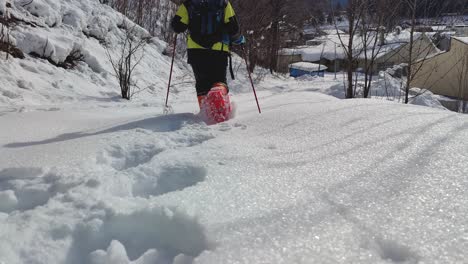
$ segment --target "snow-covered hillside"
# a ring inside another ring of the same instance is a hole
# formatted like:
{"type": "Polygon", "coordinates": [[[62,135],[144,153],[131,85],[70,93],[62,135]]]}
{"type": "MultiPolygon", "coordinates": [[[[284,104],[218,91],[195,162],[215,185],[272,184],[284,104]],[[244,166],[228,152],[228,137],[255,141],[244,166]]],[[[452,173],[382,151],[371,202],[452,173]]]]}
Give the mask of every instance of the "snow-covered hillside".
{"type": "MultiPolygon", "coordinates": [[[[16,0],[11,2],[7,1],[0,1],[0,13],[10,16],[11,27],[10,42],[17,47],[26,55],[26,59],[18,59],[10,57],[9,61],[4,60],[7,54],[0,52],[0,69],[0,105],[30,105],[59,104],[81,101],[94,103],[110,100],[118,100],[119,92],[118,83],[113,75],[112,67],[107,57],[104,42],[109,47],[109,51],[114,55],[121,49],[121,44],[125,37],[125,27],[133,27],[133,23],[106,5],[100,4],[98,0],[40,0],[28,1],[16,0]],[[82,57],[81,61],[77,61],[77,66],[71,69],[55,66],[60,65],[74,57],[82,57]]],[[[169,72],[170,58],[161,54],[167,45],[156,37],[146,46],[144,58],[140,66],[136,68],[135,78],[139,87],[146,89],[141,96],[156,96],[160,98],[169,72]]],[[[148,33],[139,27],[135,27],[135,36],[140,37],[149,37],[148,33]]],[[[175,67],[176,77],[182,74],[179,67],[175,67]]]]}

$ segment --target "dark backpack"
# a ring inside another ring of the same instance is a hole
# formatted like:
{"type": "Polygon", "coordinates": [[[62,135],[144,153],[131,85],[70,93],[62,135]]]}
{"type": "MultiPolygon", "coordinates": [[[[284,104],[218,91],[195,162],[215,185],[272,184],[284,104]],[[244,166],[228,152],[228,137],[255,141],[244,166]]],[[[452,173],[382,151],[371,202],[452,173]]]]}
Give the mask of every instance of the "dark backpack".
{"type": "Polygon", "coordinates": [[[223,41],[225,9],[227,5],[227,0],[190,0],[187,1],[189,17],[189,31],[192,39],[204,48],[210,49],[214,44],[223,41]]]}

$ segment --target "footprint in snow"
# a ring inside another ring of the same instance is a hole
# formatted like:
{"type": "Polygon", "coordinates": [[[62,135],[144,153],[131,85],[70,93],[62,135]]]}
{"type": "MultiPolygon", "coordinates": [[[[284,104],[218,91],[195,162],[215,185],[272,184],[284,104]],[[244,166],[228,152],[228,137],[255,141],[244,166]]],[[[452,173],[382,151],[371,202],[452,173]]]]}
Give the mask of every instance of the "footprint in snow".
{"type": "Polygon", "coordinates": [[[40,168],[8,168],[0,171],[0,212],[9,213],[17,210],[22,211],[33,209],[38,206],[46,204],[49,199],[48,189],[46,185],[41,184],[39,177],[43,174],[43,170],[40,168]]]}
{"type": "Polygon", "coordinates": [[[236,128],[240,128],[242,130],[246,130],[247,128],[247,126],[239,123],[235,123],[234,126],[236,128]]]}
{"type": "Polygon", "coordinates": [[[418,263],[418,256],[414,253],[408,247],[391,240],[378,239],[375,241],[377,246],[377,251],[382,259],[396,263],[414,264],[418,263]]]}
{"type": "Polygon", "coordinates": [[[137,177],[133,187],[133,196],[147,198],[153,196],[158,196],[172,192],[180,191],[204,181],[208,173],[206,168],[188,163],[184,163],[180,162],[173,165],[168,165],[155,169],[149,169],[143,174],[137,177]]]}
{"type": "Polygon", "coordinates": [[[59,180],[63,179],[55,171],[45,171],[41,168],[8,168],[0,171],[0,212],[6,213],[10,213],[14,211],[22,211],[31,210],[47,204],[50,199],[59,193],[63,193],[76,186],[80,183],[63,183],[59,180]]]}
{"type": "Polygon", "coordinates": [[[117,145],[112,146],[108,149],[98,154],[97,159],[97,164],[104,164],[109,165],[115,169],[115,170],[122,171],[132,168],[134,168],[146,163],[150,162],[153,158],[164,150],[164,149],[151,144],[146,145],[138,144],[134,145],[134,146],[127,148],[117,145]]]}
{"type": "Polygon", "coordinates": [[[382,237],[378,237],[366,239],[365,243],[363,247],[377,253],[377,254],[381,259],[391,263],[396,263],[415,264],[419,262],[419,258],[417,254],[413,252],[410,248],[395,241],[381,238],[382,237]]]}
{"type": "Polygon", "coordinates": [[[183,212],[174,209],[163,207],[156,207],[134,212],[116,212],[102,207],[107,213],[103,216],[78,224],[73,231],[72,244],[68,253],[65,263],[80,264],[129,263],[133,259],[137,263],[153,263],[186,264],[192,263],[194,258],[200,255],[203,251],[213,249],[212,243],[208,239],[204,228],[198,223],[197,219],[187,215],[183,212]]]}

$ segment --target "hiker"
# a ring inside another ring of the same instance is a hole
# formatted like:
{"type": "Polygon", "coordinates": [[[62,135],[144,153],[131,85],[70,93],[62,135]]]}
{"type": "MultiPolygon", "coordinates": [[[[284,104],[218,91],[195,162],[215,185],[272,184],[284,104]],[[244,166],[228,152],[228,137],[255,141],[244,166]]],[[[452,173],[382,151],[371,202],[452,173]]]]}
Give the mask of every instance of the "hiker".
{"type": "Polygon", "coordinates": [[[228,0],[187,0],[179,7],[175,16],[172,21],[172,28],[177,33],[182,33],[189,30],[187,45],[188,62],[192,67],[196,81],[196,88],[198,100],[200,108],[205,97],[214,86],[218,89],[222,88],[225,95],[229,92],[226,75],[231,44],[236,45],[241,45],[245,43],[245,38],[239,32],[239,25],[233,8],[231,4],[228,0]]]}

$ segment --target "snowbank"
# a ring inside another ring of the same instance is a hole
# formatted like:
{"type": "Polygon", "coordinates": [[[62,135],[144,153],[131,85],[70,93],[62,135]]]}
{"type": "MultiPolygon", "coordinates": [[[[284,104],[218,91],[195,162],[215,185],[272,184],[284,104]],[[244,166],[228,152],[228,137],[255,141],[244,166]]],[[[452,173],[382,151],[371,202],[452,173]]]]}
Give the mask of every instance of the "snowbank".
{"type": "Polygon", "coordinates": [[[443,110],[448,110],[441,103],[438,96],[434,94],[430,91],[426,89],[415,88],[411,88],[410,93],[412,97],[410,103],[414,105],[426,106],[428,107],[435,108],[443,110]]]}

